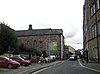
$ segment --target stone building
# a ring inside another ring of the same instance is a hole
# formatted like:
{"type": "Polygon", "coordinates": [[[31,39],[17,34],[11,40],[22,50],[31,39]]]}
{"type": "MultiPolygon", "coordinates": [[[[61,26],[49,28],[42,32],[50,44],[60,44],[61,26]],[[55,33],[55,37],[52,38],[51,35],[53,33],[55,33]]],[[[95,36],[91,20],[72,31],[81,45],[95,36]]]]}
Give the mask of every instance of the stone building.
{"type": "Polygon", "coordinates": [[[32,25],[29,25],[29,29],[27,30],[22,30],[16,31],[16,33],[18,40],[19,45],[23,45],[27,50],[37,50],[41,52],[42,54],[42,52],[46,52],[48,54],[54,54],[58,56],[62,59],[63,59],[63,53],[64,45],[64,41],[63,30],[61,29],[50,29],[52,28],[46,29],[32,29],[32,25]]]}
{"type": "Polygon", "coordinates": [[[71,46],[69,44],[68,48],[69,56],[74,55],[75,55],[75,49],[71,46]]]}
{"type": "Polygon", "coordinates": [[[84,49],[83,47],[84,51],[84,54],[85,58],[87,61],[88,62],[100,62],[100,0],[85,0],[83,8],[83,43],[84,49]]]}

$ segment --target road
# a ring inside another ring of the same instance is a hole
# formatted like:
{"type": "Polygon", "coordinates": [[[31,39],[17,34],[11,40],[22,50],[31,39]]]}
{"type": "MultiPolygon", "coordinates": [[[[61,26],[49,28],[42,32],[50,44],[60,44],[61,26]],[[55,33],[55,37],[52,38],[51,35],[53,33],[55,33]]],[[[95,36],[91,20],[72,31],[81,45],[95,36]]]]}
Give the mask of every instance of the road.
{"type": "Polygon", "coordinates": [[[67,61],[63,63],[52,67],[46,68],[42,70],[38,71],[34,73],[31,74],[100,74],[99,72],[96,72],[85,68],[80,66],[78,62],[79,61],[67,61]]]}

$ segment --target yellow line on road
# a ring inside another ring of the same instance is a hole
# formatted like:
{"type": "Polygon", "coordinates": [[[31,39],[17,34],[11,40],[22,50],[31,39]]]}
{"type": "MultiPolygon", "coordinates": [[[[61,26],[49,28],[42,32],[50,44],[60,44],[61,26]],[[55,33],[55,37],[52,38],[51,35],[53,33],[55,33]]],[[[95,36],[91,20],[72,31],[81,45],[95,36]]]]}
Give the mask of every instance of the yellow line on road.
{"type": "Polygon", "coordinates": [[[80,60],[78,60],[79,64],[83,67],[93,71],[100,72],[100,70],[99,70],[92,68],[88,67],[81,64],[80,60]]]}

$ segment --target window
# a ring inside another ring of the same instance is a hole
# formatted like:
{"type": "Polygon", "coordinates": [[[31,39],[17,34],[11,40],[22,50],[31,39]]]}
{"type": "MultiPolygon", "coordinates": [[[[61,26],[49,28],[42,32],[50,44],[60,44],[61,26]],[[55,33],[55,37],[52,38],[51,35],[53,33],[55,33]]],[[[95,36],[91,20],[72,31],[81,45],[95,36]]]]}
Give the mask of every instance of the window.
{"type": "Polygon", "coordinates": [[[96,38],[97,34],[97,28],[95,23],[94,25],[94,35],[96,38]]]}
{"type": "Polygon", "coordinates": [[[93,56],[95,60],[98,59],[98,51],[96,46],[93,50],[93,56]]]}
{"type": "Polygon", "coordinates": [[[93,13],[94,15],[96,11],[95,8],[96,8],[94,3],[93,8],[93,13]]]}
{"type": "Polygon", "coordinates": [[[92,38],[94,38],[94,26],[92,26],[92,38]]]}
{"type": "Polygon", "coordinates": [[[97,9],[100,9],[100,0],[97,0],[97,9]]]}
{"type": "Polygon", "coordinates": [[[1,62],[2,61],[7,60],[4,58],[0,57],[1,62]]]}
{"type": "Polygon", "coordinates": [[[95,14],[96,10],[95,8],[96,8],[95,4],[93,4],[90,9],[91,16],[93,16],[95,14]]]}
{"type": "Polygon", "coordinates": [[[93,8],[91,6],[90,10],[91,8],[91,16],[93,16],[93,8]]]}
{"type": "Polygon", "coordinates": [[[43,48],[43,41],[40,41],[40,48],[43,48]]]}
{"type": "Polygon", "coordinates": [[[40,44],[44,42],[42,41],[40,41],[40,44]]]}
{"type": "Polygon", "coordinates": [[[92,38],[96,37],[97,35],[97,30],[96,25],[95,23],[92,27],[92,38]]]}
{"type": "Polygon", "coordinates": [[[100,35],[100,19],[98,22],[98,35],[100,35]]]}

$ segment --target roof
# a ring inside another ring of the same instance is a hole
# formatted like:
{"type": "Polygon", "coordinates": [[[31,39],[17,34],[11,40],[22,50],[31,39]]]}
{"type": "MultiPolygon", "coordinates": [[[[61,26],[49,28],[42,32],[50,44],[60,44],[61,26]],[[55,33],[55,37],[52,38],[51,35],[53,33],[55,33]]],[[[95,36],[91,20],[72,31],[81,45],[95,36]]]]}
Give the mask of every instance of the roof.
{"type": "Polygon", "coordinates": [[[53,29],[49,28],[51,29],[38,29],[26,30],[21,30],[15,31],[16,35],[19,36],[31,36],[44,35],[56,35],[63,34],[63,33],[62,29],[53,29]]]}

